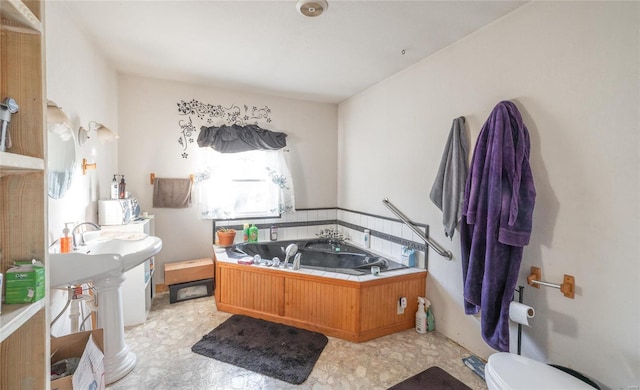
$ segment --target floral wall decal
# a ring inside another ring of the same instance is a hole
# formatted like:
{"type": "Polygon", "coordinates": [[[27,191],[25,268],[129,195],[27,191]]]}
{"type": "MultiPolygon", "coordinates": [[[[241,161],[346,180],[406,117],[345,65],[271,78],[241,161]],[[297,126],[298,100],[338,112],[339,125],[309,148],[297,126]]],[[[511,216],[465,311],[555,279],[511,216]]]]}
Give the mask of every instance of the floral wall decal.
{"type": "Polygon", "coordinates": [[[182,148],[182,152],[181,156],[186,159],[189,156],[188,151],[189,146],[194,143],[197,138],[197,129],[203,125],[211,126],[224,124],[229,125],[237,124],[241,126],[250,124],[257,125],[261,123],[271,123],[271,110],[268,106],[260,107],[254,106],[250,107],[246,105],[240,106],[232,104],[228,107],[217,105],[207,104],[194,99],[190,101],[181,100],[177,105],[179,114],[187,116],[187,120],[183,119],[179,120],[180,134],[178,142],[182,148]],[[193,122],[193,118],[204,123],[196,127],[193,122]]]}
{"type": "Polygon", "coordinates": [[[178,142],[183,148],[182,158],[187,158],[188,156],[187,150],[188,146],[194,142],[195,132],[196,134],[196,129],[192,121],[190,116],[187,121],[181,119],[178,123],[181,130],[181,134],[179,140],[178,138],[178,142]]]}

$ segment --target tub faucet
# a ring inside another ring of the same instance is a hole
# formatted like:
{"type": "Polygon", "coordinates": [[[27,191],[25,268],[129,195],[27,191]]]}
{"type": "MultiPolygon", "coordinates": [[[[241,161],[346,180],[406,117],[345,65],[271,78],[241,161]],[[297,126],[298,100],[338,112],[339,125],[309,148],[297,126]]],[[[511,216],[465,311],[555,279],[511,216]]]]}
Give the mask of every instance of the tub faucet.
{"type": "MultiPolygon", "coordinates": [[[[73,228],[72,233],[73,249],[77,249],[79,246],[76,239],[76,232],[79,227],[83,225],[89,225],[93,227],[97,230],[101,230],[100,226],[92,222],[82,222],[77,225],[73,228]]],[[[85,245],[84,237],[83,237],[82,233],[80,233],[80,237],[81,241],[80,245],[85,245]]]]}
{"type": "Polygon", "coordinates": [[[298,245],[291,243],[293,244],[288,245],[285,250],[285,257],[282,267],[286,268],[289,258],[297,253],[298,249],[298,245]]]}
{"type": "Polygon", "coordinates": [[[297,253],[294,258],[292,268],[294,270],[299,270],[301,266],[301,253],[297,253]]]}

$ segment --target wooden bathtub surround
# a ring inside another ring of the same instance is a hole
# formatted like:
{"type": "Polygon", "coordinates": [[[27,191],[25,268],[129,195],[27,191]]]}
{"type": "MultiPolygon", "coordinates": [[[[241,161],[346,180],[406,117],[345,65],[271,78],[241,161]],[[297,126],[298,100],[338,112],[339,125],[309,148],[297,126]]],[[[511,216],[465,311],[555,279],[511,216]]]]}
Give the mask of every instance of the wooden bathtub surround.
{"type": "Polygon", "coordinates": [[[417,296],[424,296],[427,271],[362,282],[329,278],[268,268],[215,261],[216,280],[215,297],[218,310],[237,314],[241,314],[298,327],[354,342],[361,342],[415,327],[417,296]],[[397,314],[397,301],[402,296],[407,297],[408,305],[403,314],[397,314]]]}

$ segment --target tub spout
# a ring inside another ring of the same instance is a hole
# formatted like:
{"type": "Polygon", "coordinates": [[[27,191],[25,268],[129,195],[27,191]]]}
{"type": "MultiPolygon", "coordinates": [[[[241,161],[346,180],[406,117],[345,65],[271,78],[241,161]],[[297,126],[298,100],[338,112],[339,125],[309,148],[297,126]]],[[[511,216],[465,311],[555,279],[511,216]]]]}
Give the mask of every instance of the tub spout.
{"type": "Polygon", "coordinates": [[[299,270],[301,266],[301,253],[297,253],[294,258],[292,269],[295,270],[299,270]]]}

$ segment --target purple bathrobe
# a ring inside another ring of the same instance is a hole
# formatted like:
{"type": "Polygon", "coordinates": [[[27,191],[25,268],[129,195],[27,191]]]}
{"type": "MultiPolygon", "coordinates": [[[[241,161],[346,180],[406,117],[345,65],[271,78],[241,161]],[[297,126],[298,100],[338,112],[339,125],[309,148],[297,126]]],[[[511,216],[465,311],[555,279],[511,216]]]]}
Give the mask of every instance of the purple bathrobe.
{"type": "Polygon", "coordinates": [[[528,131],[517,108],[512,102],[502,101],[495,107],[482,128],[475,147],[466,183],[460,228],[465,307],[465,314],[476,314],[481,309],[481,332],[484,340],[494,349],[505,352],[509,350],[508,313],[516,285],[524,247],[528,244],[532,228],[532,217],[536,194],[529,162],[530,141],[528,131]]]}

